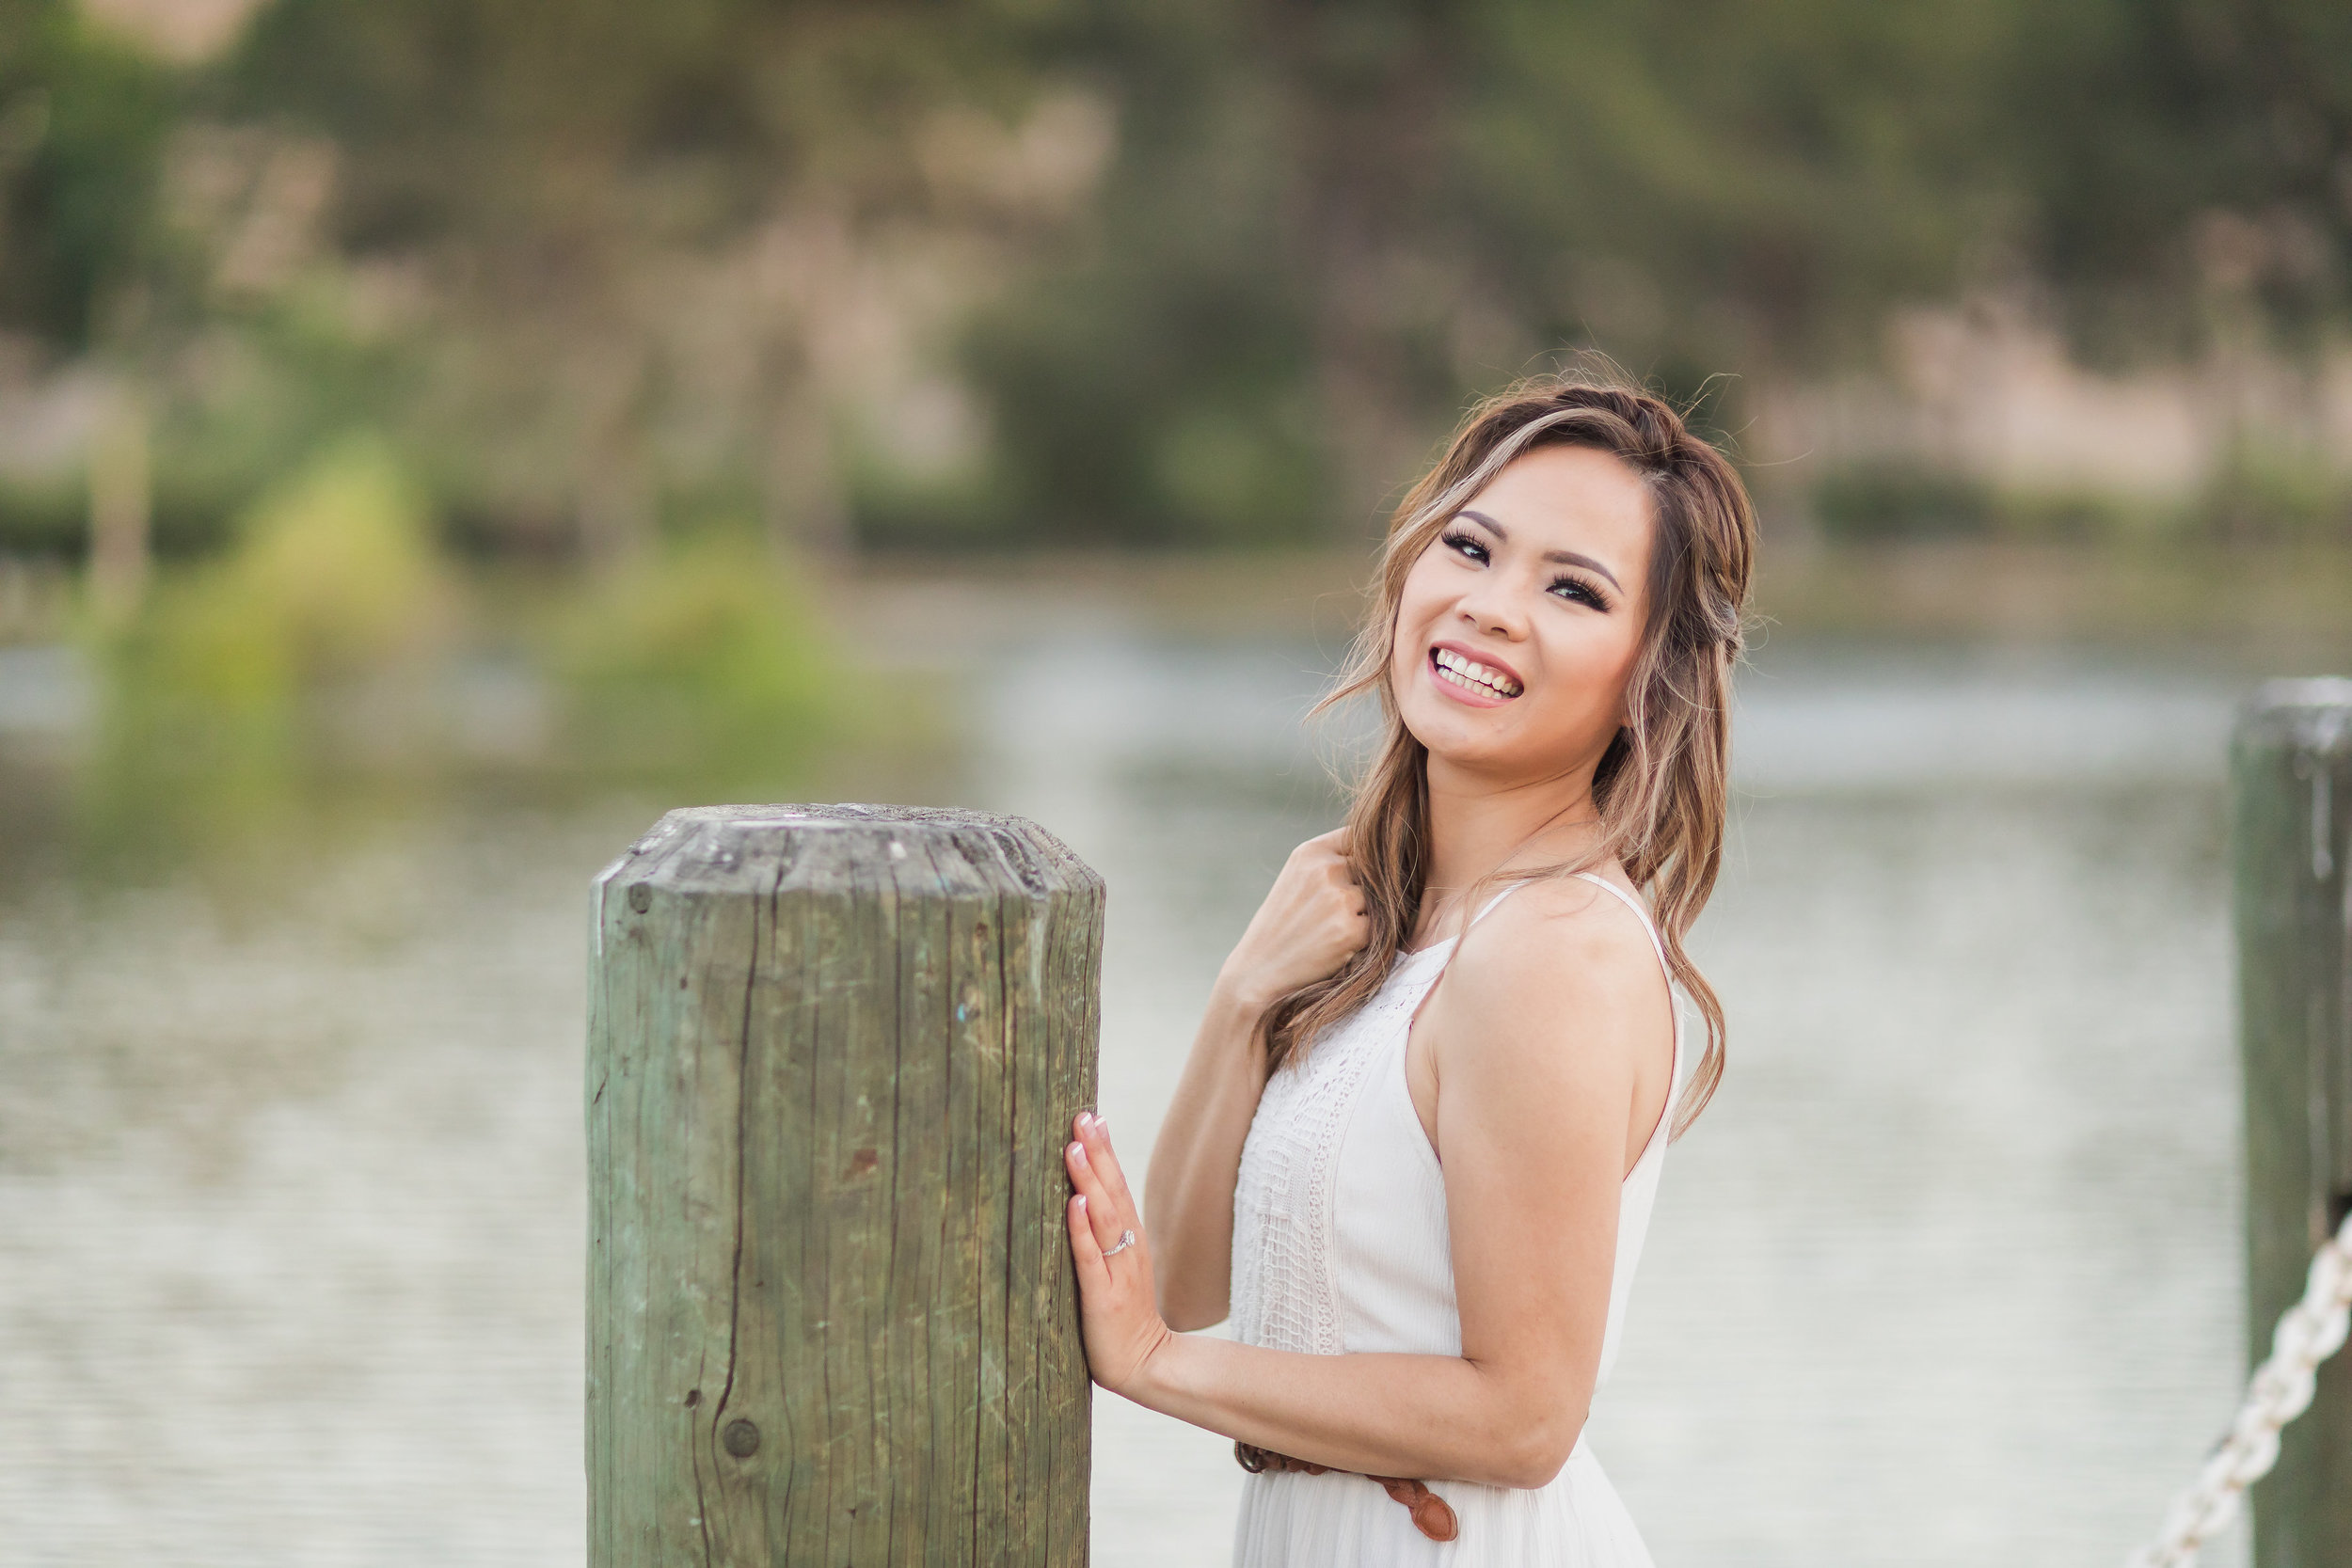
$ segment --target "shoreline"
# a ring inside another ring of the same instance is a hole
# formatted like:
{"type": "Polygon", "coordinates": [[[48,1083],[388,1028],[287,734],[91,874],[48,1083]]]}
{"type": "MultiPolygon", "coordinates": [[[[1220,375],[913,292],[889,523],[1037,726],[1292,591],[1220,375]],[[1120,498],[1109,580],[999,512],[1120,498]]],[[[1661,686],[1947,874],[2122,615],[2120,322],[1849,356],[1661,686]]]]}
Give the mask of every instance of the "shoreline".
{"type": "MultiPolygon", "coordinates": [[[[1757,643],[1772,638],[2041,645],[2217,654],[2236,660],[2352,663],[2352,549],[2316,546],[2132,547],[1969,539],[1833,546],[1768,541],[1759,559],[1754,602],[1757,643]]],[[[832,613],[844,631],[906,648],[990,646],[1047,622],[1112,622],[1184,637],[1307,636],[1335,655],[1345,647],[1375,564],[1370,548],[1255,554],[1063,552],[963,557],[875,555],[850,560],[833,579],[832,613]]]]}

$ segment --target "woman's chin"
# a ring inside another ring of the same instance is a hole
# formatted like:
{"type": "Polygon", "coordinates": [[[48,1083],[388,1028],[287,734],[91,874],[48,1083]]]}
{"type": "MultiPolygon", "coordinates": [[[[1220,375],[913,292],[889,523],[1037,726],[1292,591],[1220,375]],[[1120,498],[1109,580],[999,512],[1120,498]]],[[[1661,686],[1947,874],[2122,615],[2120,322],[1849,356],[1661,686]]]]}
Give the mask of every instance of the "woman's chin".
{"type": "Polygon", "coordinates": [[[1496,733],[1485,712],[1406,712],[1400,715],[1405,726],[1422,746],[1433,761],[1486,772],[1505,759],[1510,749],[1496,733]]]}

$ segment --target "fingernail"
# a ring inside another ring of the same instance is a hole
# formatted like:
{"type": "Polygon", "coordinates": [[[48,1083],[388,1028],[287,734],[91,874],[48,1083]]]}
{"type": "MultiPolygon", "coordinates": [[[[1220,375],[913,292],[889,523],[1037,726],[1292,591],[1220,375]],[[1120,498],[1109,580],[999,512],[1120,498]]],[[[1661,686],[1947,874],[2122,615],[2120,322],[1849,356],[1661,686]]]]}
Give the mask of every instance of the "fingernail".
{"type": "Polygon", "coordinates": [[[1087,1200],[1084,1195],[1077,1195],[1076,1201],[1078,1207],[1083,1211],[1087,1206],[1087,1200]]]}
{"type": "Polygon", "coordinates": [[[1092,1117],[1092,1122],[1096,1131],[1106,1133],[1107,1126],[1106,1117],[1098,1115],[1092,1117]]]}
{"type": "Polygon", "coordinates": [[[1072,1147],[1074,1152],[1074,1157],[1079,1164],[1088,1164],[1087,1152],[1083,1144],[1073,1144],[1072,1147]]]}

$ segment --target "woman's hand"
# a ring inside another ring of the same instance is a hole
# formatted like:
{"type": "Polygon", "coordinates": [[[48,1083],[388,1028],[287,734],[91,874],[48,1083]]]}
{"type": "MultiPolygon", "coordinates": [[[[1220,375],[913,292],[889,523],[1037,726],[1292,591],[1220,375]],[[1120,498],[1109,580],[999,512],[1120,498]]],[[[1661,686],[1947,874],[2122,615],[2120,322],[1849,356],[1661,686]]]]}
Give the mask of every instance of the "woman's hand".
{"type": "Polygon", "coordinates": [[[1370,940],[1364,898],[1342,847],[1343,830],[1336,830],[1302,843],[1291,853],[1269,893],[1223,967],[1217,984],[1236,999],[1260,1013],[1292,990],[1330,974],[1370,940]]]}
{"type": "Polygon", "coordinates": [[[1149,1360],[1174,1337],[1157,1308],[1150,1250],[1140,1218],[1101,1118],[1081,1112],[1073,1123],[1076,1140],[1065,1148],[1065,1164],[1075,1193],[1067,1206],[1070,1238],[1080,1289],[1083,1338],[1094,1381],[1117,1393],[1134,1390],[1149,1360]],[[1121,1237],[1132,1235],[1132,1243],[1120,1248],[1121,1237]]]}

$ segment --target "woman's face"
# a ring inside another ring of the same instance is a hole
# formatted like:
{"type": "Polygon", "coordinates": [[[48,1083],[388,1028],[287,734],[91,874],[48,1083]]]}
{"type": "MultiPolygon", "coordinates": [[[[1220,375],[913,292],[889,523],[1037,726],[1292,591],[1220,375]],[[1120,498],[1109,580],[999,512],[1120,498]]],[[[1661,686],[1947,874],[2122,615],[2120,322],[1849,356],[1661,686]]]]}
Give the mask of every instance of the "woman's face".
{"type": "Polygon", "coordinates": [[[1555,778],[1596,764],[1625,720],[1625,690],[1642,641],[1652,525],[1650,497],[1639,472],[1614,454],[1589,447],[1543,446],[1515,460],[1450,521],[1409,570],[1399,605],[1390,675],[1403,721],[1438,764],[1505,784],[1555,778]]]}

